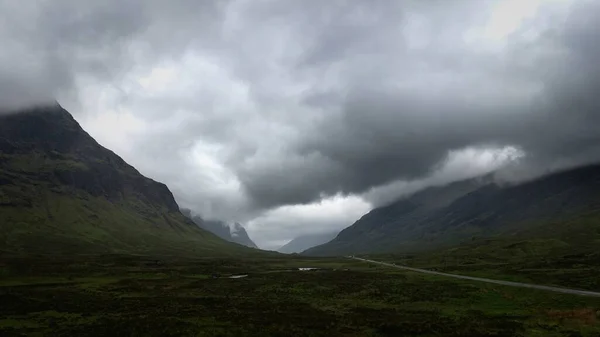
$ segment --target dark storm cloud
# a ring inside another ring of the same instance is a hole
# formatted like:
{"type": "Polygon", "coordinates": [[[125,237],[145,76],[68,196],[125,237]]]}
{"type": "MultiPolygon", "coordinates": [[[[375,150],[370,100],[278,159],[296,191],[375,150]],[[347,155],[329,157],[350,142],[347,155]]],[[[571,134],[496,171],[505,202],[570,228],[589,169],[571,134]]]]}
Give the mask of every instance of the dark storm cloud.
{"type": "MultiPolygon", "coordinates": [[[[551,26],[541,27],[534,41],[514,38],[500,51],[470,50],[460,38],[447,32],[444,40],[432,42],[415,51],[405,49],[407,44],[385,33],[388,23],[382,15],[381,30],[365,45],[363,36],[349,37],[342,31],[334,44],[328,42],[337,34],[332,26],[309,53],[300,71],[306,71],[307,67],[323,73],[339,64],[341,83],[330,93],[316,93],[305,100],[307,104],[328,109],[325,116],[296,143],[283,158],[273,159],[272,164],[240,171],[242,180],[253,199],[268,207],[282,203],[303,203],[338,193],[362,193],[375,186],[383,185],[399,179],[412,180],[428,176],[449,151],[471,146],[514,146],[524,150],[532,167],[538,167],[598,160],[600,140],[600,107],[597,93],[600,88],[600,71],[594,55],[598,55],[597,37],[599,5],[593,2],[575,3],[565,23],[558,21],[551,26]],[[398,41],[399,47],[394,46],[392,41],[398,41]]],[[[459,21],[460,15],[449,18],[459,21]]]]}
{"type": "Polygon", "coordinates": [[[0,39],[2,46],[0,53],[0,105],[6,109],[34,103],[50,101],[58,97],[77,96],[78,77],[87,76],[100,81],[115,81],[142,59],[147,62],[172,53],[179,53],[191,42],[196,30],[202,29],[208,33],[218,16],[218,3],[181,0],[172,2],[135,0],[123,1],[111,0],[98,2],[92,1],[60,0],[53,1],[41,0],[26,2],[6,0],[0,2],[0,39]],[[171,25],[177,24],[180,19],[182,24],[173,33],[171,25]]]}
{"type": "Polygon", "coordinates": [[[118,65],[118,62],[108,62],[113,57],[118,58],[119,40],[125,38],[138,28],[137,18],[127,5],[117,6],[117,2],[95,5],[91,3],[82,5],[72,1],[32,1],[25,3],[17,1],[2,1],[0,5],[1,14],[0,27],[0,38],[2,45],[0,64],[0,104],[4,107],[16,107],[33,101],[37,103],[53,99],[62,92],[71,90],[74,85],[74,74],[81,68],[100,74],[111,70],[111,63],[118,65]]]}
{"type": "MultiPolygon", "coordinates": [[[[72,110],[94,136],[148,174],[167,183],[184,206],[224,220],[249,220],[262,211],[284,205],[315,202],[327,196],[351,194],[361,195],[386,186],[404,186],[403,181],[423,181],[438,170],[450,152],[467,147],[496,148],[510,146],[524,150],[528,167],[535,171],[597,159],[599,139],[598,95],[600,67],[595,59],[600,49],[597,39],[600,3],[592,1],[534,1],[249,1],[139,0],[115,1],[4,1],[0,2],[0,106],[7,107],[56,98],[71,102],[72,110]],[[524,15],[514,28],[509,25],[522,8],[537,4],[541,7],[534,16],[524,15]],[[510,4],[509,15],[493,9],[504,3],[510,4]]],[[[285,221],[279,212],[272,222],[285,221]]]]}

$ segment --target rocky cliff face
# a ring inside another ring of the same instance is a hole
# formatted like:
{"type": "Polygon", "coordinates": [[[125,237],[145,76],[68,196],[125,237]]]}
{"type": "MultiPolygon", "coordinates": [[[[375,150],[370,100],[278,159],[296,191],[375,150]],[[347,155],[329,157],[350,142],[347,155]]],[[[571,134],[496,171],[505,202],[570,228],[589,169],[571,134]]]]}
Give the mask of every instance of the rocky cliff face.
{"type": "Polygon", "coordinates": [[[186,250],[199,252],[210,246],[210,250],[228,249],[232,246],[200,229],[181,214],[172,194],[167,186],[144,176],[113,152],[101,146],[83,130],[71,115],[56,104],[0,115],[0,221],[2,225],[0,232],[0,250],[28,251],[65,250],[76,252],[80,250],[97,252],[118,251],[186,250]]]}
{"type": "Polygon", "coordinates": [[[85,191],[94,196],[103,196],[110,199],[121,199],[128,195],[133,195],[145,201],[166,207],[170,212],[178,212],[178,208],[172,194],[166,186],[144,176],[111,151],[101,146],[85,132],[68,112],[59,106],[51,106],[32,109],[1,117],[0,130],[0,151],[3,155],[4,161],[22,159],[22,168],[13,165],[13,169],[22,169],[31,176],[61,186],[66,186],[85,191]]]}
{"type": "Polygon", "coordinates": [[[245,228],[239,223],[234,223],[233,225],[229,225],[230,230],[230,234],[232,238],[232,242],[235,242],[245,246],[254,248],[258,248],[256,244],[252,241],[247,232],[245,228]]]}

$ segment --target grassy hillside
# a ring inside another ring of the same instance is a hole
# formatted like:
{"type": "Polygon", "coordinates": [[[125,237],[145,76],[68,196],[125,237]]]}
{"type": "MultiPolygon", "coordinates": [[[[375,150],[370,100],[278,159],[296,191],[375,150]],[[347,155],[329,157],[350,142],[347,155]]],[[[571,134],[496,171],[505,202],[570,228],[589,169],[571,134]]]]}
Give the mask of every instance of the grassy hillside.
{"type": "Polygon", "coordinates": [[[228,243],[188,222],[180,214],[157,211],[136,200],[124,200],[117,203],[112,203],[103,198],[90,196],[83,193],[65,195],[42,191],[44,201],[37,202],[28,207],[2,207],[0,222],[4,224],[0,229],[0,252],[15,254],[45,254],[120,253],[189,254],[216,255],[238,253],[251,253],[240,246],[228,243]]]}
{"type": "Polygon", "coordinates": [[[421,254],[404,254],[373,257],[376,258],[428,269],[441,270],[454,273],[503,279],[600,291],[600,216],[600,212],[591,212],[570,219],[528,224],[525,228],[490,238],[473,238],[469,241],[455,247],[421,254]]]}
{"type": "Polygon", "coordinates": [[[476,181],[466,181],[428,189],[384,207],[375,209],[344,230],[331,242],[306,251],[307,255],[339,255],[393,252],[419,252],[446,247],[450,247],[475,237],[491,237],[499,235],[509,235],[515,231],[557,220],[570,221],[590,212],[600,209],[600,165],[590,165],[552,174],[535,180],[515,185],[500,186],[492,183],[476,185],[476,181]]]}
{"type": "Polygon", "coordinates": [[[233,254],[258,252],[225,241],[210,233],[199,228],[181,214],[172,194],[165,185],[143,176],[114,153],[102,147],[80,127],[70,114],[59,106],[47,106],[0,117],[0,252],[14,254],[140,253],[181,254],[233,254]]]}
{"type": "Polygon", "coordinates": [[[424,246],[419,241],[424,233],[422,223],[435,215],[441,210],[450,205],[457,199],[469,193],[485,184],[486,179],[474,179],[456,182],[448,185],[428,188],[413,195],[396,201],[388,205],[373,209],[353,224],[340,232],[333,240],[324,244],[307,250],[304,255],[328,256],[396,251],[400,246],[407,250],[416,250],[424,246]]]}

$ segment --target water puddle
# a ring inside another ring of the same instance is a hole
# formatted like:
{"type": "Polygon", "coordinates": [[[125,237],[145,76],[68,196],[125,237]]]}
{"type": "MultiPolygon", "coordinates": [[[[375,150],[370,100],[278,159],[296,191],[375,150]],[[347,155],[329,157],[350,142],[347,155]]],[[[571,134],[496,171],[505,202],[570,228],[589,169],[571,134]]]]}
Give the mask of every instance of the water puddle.
{"type": "Polygon", "coordinates": [[[230,279],[235,279],[244,278],[248,276],[247,274],[245,275],[234,275],[227,277],[230,279]]]}

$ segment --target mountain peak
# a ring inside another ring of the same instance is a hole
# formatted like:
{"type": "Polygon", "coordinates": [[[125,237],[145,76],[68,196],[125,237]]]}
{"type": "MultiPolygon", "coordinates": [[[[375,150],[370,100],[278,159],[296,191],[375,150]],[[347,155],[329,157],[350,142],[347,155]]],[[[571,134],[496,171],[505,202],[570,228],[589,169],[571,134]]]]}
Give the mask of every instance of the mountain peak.
{"type": "Polygon", "coordinates": [[[32,108],[8,115],[0,116],[0,151],[5,154],[32,156],[41,169],[57,164],[52,170],[54,175],[61,183],[82,189],[95,196],[102,195],[112,199],[117,198],[124,193],[124,189],[130,189],[139,196],[163,204],[172,212],[180,211],[172,194],[166,186],[142,175],[134,168],[113,152],[99,145],[88,133],[84,131],[70,113],[57,104],[32,108]]]}
{"type": "Polygon", "coordinates": [[[244,227],[239,223],[235,222],[229,223],[217,220],[205,220],[200,216],[196,214],[189,209],[181,209],[181,211],[184,215],[192,220],[195,224],[204,229],[207,230],[225,240],[253,248],[258,248],[256,244],[251,240],[244,227]]]}
{"type": "Polygon", "coordinates": [[[72,152],[76,146],[82,146],[92,142],[97,145],[89,135],[83,131],[72,115],[59,105],[45,105],[43,106],[37,106],[8,114],[1,115],[0,131],[2,135],[0,139],[0,149],[4,152],[12,153],[16,151],[27,152],[34,149],[44,151],[72,152]]]}
{"type": "Polygon", "coordinates": [[[229,226],[230,232],[233,237],[237,237],[238,236],[242,233],[245,232],[245,228],[240,224],[236,222],[237,223],[230,223],[229,226]]]}
{"type": "Polygon", "coordinates": [[[70,113],[57,103],[33,107],[0,116],[0,224],[0,237],[11,237],[10,243],[3,239],[0,243],[0,251],[17,252],[21,250],[58,253],[72,250],[87,252],[141,251],[166,249],[173,250],[202,251],[204,243],[225,249],[239,249],[198,228],[181,214],[173,196],[167,186],[144,176],[114,153],[98,144],[89,134],[84,131],[70,113]]]}

